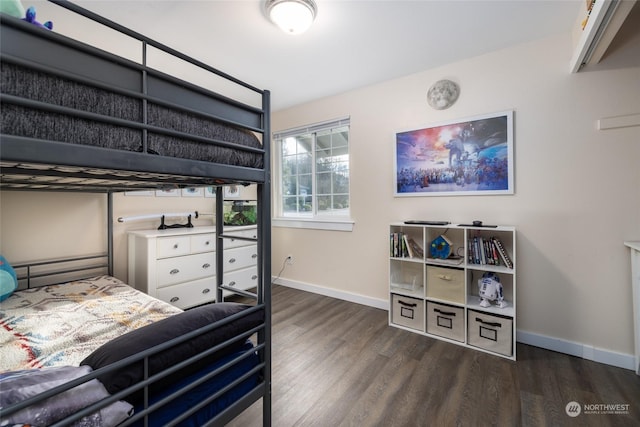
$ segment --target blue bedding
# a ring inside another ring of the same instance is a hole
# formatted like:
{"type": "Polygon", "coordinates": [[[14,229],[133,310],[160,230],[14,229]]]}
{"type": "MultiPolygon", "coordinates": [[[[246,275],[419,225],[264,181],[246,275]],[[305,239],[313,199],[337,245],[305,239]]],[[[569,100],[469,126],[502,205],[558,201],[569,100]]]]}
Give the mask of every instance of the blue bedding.
{"type": "MultiPolygon", "coordinates": [[[[180,396],[169,402],[149,415],[149,425],[153,426],[164,425],[173,420],[177,415],[182,414],[256,366],[259,362],[259,357],[254,351],[250,356],[242,360],[235,365],[195,388],[184,395],[180,396]]],[[[254,388],[259,382],[258,374],[255,374],[192,415],[177,425],[183,427],[198,427],[221,412],[227,407],[254,388]]],[[[185,377],[172,387],[154,395],[149,400],[150,406],[183,387],[191,383],[244,353],[253,349],[251,341],[247,340],[240,350],[224,357],[196,373],[185,377]]],[[[138,426],[144,426],[142,418],[131,425],[138,426]]],[[[137,413],[144,408],[139,404],[134,408],[137,413]]]]}

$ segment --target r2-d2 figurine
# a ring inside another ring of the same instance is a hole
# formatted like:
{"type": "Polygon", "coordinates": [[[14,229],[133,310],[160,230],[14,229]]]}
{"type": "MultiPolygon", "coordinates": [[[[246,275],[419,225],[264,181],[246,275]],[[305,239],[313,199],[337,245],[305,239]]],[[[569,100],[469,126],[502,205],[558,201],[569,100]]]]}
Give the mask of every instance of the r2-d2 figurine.
{"type": "Polygon", "coordinates": [[[504,300],[503,291],[503,287],[498,276],[492,272],[485,272],[480,280],[478,280],[479,291],[479,295],[481,299],[480,306],[483,307],[488,307],[492,304],[489,302],[495,302],[498,308],[503,308],[507,306],[507,304],[504,300]]]}

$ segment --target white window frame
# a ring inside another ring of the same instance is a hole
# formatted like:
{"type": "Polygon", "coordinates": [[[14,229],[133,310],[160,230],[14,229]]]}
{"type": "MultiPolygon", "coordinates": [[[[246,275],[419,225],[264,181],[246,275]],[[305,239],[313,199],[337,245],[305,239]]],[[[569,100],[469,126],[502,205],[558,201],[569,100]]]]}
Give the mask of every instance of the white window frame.
{"type": "Polygon", "coordinates": [[[350,117],[338,119],[290,129],[274,133],[272,140],[275,153],[274,160],[274,179],[273,183],[274,203],[274,215],[272,219],[272,225],[278,227],[301,228],[342,231],[352,231],[354,223],[351,216],[351,157],[350,151],[351,140],[348,141],[349,163],[349,210],[348,215],[339,215],[333,214],[327,215],[317,214],[317,207],[315,186],[316,180],[315,159],[315,138],[313,143],[314,145],[312,165],[312,180],[314,188],[313,194],[314,202],[314,211],[309,215],[300,215],[284,214],[282,203],[283,203],[282,148],[281,139],[288,137],[309,134],[340,127],[348,126],[350,136],[350,117]]]}

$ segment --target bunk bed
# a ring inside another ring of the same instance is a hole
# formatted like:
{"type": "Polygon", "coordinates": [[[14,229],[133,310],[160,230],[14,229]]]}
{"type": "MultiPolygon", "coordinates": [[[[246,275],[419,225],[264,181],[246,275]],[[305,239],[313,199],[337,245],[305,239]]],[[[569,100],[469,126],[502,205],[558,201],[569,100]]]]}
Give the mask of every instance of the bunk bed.
{"type": "MultiPolygon", "coordinates": [[[[82,294],[125,294],[134,299],[137,291],[113,277],[113,193],[126,191],[216,186],[216,218],[223,218],[222,184],[257,184],[258,285],[254,293],[223,286],[223,253],[226,236],[223,221],[216,221],[216,249],[217,303],[184,311],[165,306],[153,310],[155,319],[119,322],[131,327],[114,330],[73,357],[40,357],[38,365],[20,365],[0,374],[0,389],[22,377],[36,376],[35,384],[60,373],[63,377],[50,380],[53,387],[19,401],[0,402],[0,421],[17,424],[21,421],[12,417],[31,412],[41,415],[52,411],[47,404],[66,405],[63,394],[92,395],[87,389],[98,385],[98,397],[66,411],[53,425],[80,425],[98,415],[119,425],[224,425],[259,399],[263,401],[263,425],[271,424],[270,177],[270,94],[177,51],[67,1],[51,1],[71,13],[130,38],[140,46],[140,60],[135,61],[0,13],[0,191],[79,191],[105,194],[107,201],[107,249],[97,257],[105,260],[106,275],[41,287],[33,284],[38,263],[15,266],[26,279],[26,285],[0,304],[1,321],[31,303],[43,308],[39,293],[51,304],[66,303],[82,294]],[[147,50],[153,49],[258,97],[257,106],[148,65],[147,50]],[[222,303],[225,290],[254,299],[252,304],[222,303]],[[126,411],[125,419],[112,418],[113,408],[126,411]]],[[[94,256],[54,261],[55,265],[81,263],[94,256]]],[[[143,294],[146,306],[163,303],[143,294]]],[[[112,315],[118,308],[105,308],[112,315]]],[[[96,269],[88,260],[87,270],[96,269]]]]}

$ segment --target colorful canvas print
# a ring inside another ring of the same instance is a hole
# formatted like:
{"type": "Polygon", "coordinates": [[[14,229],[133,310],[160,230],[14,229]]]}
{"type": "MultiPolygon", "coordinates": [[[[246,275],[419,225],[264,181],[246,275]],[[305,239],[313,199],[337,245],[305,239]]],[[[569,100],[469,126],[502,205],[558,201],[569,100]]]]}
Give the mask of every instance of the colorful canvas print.
{"type": "Polygon", "coordinates": [[[452,122],[443,123],[422,129],[400,132],[396,134],[395,160],[395,196],[513,194],[513,111],[474,117],[452,122]]]}

